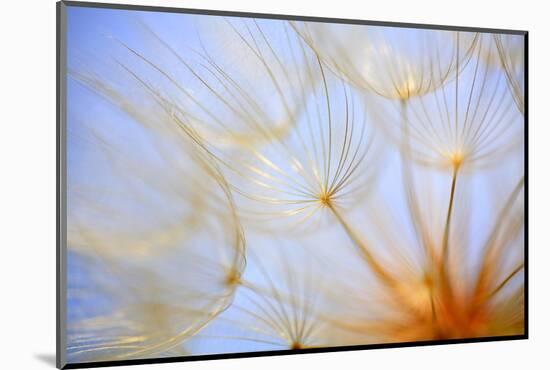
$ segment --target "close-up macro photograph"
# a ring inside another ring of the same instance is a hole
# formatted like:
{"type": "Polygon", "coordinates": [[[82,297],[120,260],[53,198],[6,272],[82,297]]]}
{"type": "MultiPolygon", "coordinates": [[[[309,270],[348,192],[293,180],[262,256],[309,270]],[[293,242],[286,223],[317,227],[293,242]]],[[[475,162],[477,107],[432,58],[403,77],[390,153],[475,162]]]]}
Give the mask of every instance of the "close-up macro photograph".
{"type": "Polygon", "coordinates": [[[6,293],[4,318],[9,332],[3,337],[9,368],[44,369],[100,368],[173,369],[388,368],[437,369],[542,367],[550,337],[550,300],[546,292],[549,233],[545,232],[550,182],[547,168],[549,127],[544,124],[550,57],[550,28],[541,4],[463,1],[453,4],[425,0],[366,3],[347,1],[323,4],[309,0],[258,3],[247,1],[48,1],[21,3],[4,15],[7,115],[2,159],[5,170],[6,269],[2,272],[6,293]]]}

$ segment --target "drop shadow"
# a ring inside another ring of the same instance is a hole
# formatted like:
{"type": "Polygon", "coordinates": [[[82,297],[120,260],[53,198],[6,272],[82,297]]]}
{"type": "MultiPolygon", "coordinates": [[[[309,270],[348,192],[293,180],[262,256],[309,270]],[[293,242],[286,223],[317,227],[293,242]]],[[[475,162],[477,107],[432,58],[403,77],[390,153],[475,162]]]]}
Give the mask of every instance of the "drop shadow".
{"type": "Polygon", "coordinates": [[[56,365],[56,355],[54,354],[34,354],[34,357],[44,363],[53,367],[57,366],[56,365]]]}

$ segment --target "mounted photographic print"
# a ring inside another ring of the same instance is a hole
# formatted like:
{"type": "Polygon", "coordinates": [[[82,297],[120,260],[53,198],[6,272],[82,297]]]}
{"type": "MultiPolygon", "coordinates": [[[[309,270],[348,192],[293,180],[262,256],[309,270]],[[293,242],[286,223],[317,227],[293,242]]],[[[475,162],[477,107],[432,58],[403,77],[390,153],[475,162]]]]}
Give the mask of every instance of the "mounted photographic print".
{"type": "Polygon", "coordinates": [[[68,368],[319,352],[527,338],[527,141],[527,31],[485,29],[73,2],[60,2],[58,12],[58,367],[68,368]]]}

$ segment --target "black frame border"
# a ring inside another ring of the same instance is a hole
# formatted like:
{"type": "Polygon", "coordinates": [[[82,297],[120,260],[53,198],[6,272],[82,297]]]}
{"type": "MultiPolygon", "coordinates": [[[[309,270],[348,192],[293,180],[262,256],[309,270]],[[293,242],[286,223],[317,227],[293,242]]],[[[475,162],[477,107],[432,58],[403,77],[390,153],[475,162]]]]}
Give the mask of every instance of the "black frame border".
{"type": "Polygon", "coordinates": [[[57,51],[56,74],[56,173],[57,177],[56,188],[56,238],[57,242],[56,255],[56,367],[60,369],[72,369],[183,362],[289,355],[397,348],[519,340],[529,339],[529,302],[528,298],[529,268],[528,258],[529,212],[528,192],[529,152],[528,108],[529,82],[528,75],[529,31],[523,30],[469,27],[351,19],[230,11],[122,4],[74,1],[57,1],[56,6],[56,47],[57,51]],[[142,359],[73,363],[66,363],[65,349],[66,345],[66,232],[66,102],[66,7],[78,7],[188,14],[284,20],[364,25],[391,27],[488,33],[511,34],[524,36],[524,123],[525,127],[524,142],[524,174],[525,178],[524,195],[525,220],[524,225],[524,334],[517,335],[406,342],[399,342],[291,350],[280,350],[199,355],[142,359]]]}

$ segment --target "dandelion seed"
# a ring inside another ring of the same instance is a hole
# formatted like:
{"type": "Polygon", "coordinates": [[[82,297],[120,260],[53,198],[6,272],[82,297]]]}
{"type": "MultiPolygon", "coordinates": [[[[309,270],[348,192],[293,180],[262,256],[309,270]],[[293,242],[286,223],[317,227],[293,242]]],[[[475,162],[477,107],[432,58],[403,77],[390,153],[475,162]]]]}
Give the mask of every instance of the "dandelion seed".
{"type": "Polygon", "coordinates": [[[314,272],[312,264],[304,263],[305,249],[281,245],[280,248],[272,251],[263,251],[261,257],[249,250],[249,263],[256,271],[247,271],[241,282],[242,285],[231,307],[206,330],[188,344],[197,350],[204,345],[212,345],[212,341],[222,341],[227,344],[251,343],[263,348],[300,350],[300,349],[327,346],[332,343],[320,309],[321,308],[323,285],[318,278],[314,284],[314,272]],[[234,332],[234,335],[224,335],[223,332],[234,332]],[[296,264],[300,264],[301,270],[296,270],[296,264]]]}
{"type": "Polygon", "coordinates": [[[457,58],[456,51],[457,40],[455,36],[458,32],[445,31],[435,32],[427,30],[358,25],[322,24],[303,22],[293,22],[293,27],[301,36],[320,56],[331,69],[353,85],[390,99],[405,100],[426,94],[438,88],[454,77],[454,72],[463,68],[471,56],[468,49],[473,48],[477,41],[477,35],[468,35],[462,39],[466,52],[460,56],[458,66],[455,62],[457,58]]]}
{"type": "Polygon", "coordinates": [[[524,57],[525,53],[524,48],[524,41],[522,36],[502,35],[495,34],[493,35],[495,44],[497,48],[501,65],[506,74],[508,84],[512,92],[517,107],[522,114],[524,114],[524,88],[525,84],[524,80],[525,74],[524,57]]]}
{"type": "Polygon", "coordinates": [[[140,42],[121,34],[108,36],[111,61],[69,55],[70,88],[85,91],[92,104],[84,111],[91,119],[69,118],[70,145],[69,160],[69,358],[73,361],[113,360],[162,356],[306,348],[523,334],[524,328],[524,224],[522,147],[524,138],[520,46],[519,39],[463,32],[206,17],[190,26],[195,15],[179,15],[185,36],[184,41],[145,21],[138,25],[140,42]]]}
{"type": "MultiPolygon", "coordinates": [[[[523,143],[523,119],[514,108],[513,96],[503,87],[506,83],[506,76],[482,61],[498,57],[490,39],[479,36],[479,41],[472,50],[473,58],[455,79],[455,80],[428,94],[408,99],[406,105],[380,101],[374,103],[379,107],[387,107],[378,110],[378,121],[381,127],[395,143],[403,143],[403,136],[407,135],[408,154],[418,163],[442,169],[456,167],[481,167],[497,164],[523,143]]],[[[457,56],[462,52],[457,48],[457,56]]]]}
{"type": "MultiPolygon", "coordinates": [[[[75,134],[94,142],[79,146],[78,156],[86,157],[90,164],[82,174],[73,166],[68,199],[68,211],[71,216],[68,225],[68,248],[75,258],[85,259],[89,269],[84,286],[73,285],[74,279],[69,282],[69,300],[84,300],[77,311],[69,307],[69,314],[76,318],[69,323],[68,359],[78,362],[163,356],[178,350],[183,342],[199,331],[229,305],[236,289],[234,282],[244,269],[244,238],[229,187],[219,170],[204,153],[166,138],[165,133],[148,132],[147,140],[140,140],[139,125],[128,128],[122,141],[115,128],[106,132],[97,120],[94,126],[79,124],[75,134]],[[172,155],[165,158],[163,150],[168,150],[172,155]],[[225,272],[232,271],[230,282],[225,272]],[[87,300],[89,294],[94,300],[87,300]]],[[[70,260],[68,270],[77,269],[70,260]]]]}

